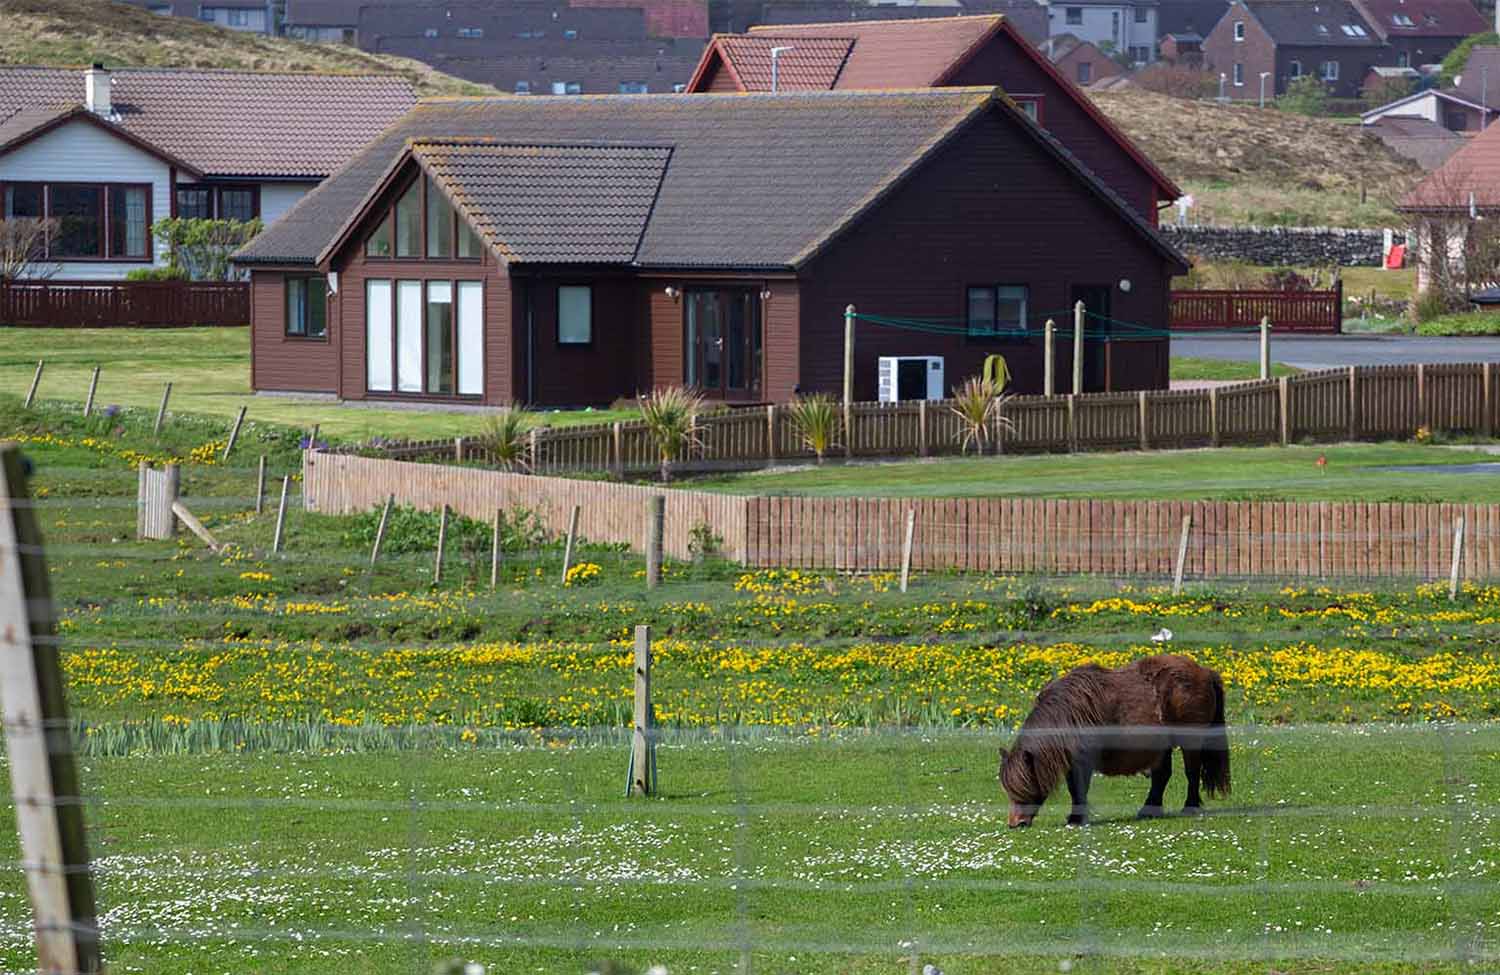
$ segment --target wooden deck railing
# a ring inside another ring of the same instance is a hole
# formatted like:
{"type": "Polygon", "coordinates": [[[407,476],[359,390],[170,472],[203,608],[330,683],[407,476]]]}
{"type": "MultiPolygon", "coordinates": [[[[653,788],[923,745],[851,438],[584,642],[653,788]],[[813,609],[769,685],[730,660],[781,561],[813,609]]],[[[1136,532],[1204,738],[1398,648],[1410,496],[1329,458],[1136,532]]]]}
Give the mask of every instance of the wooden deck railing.
{"type": "Polygon", "coordinates": [[[0,325],[63,328],[224,326],[247,326],[250,315],[249,284],[240,282],[132,281],[39,281],[24,280],[0,284],[0,325]]]}
{"type": "Polygon", "coordinates": [[[1171,294],[1169,322],[1173,331],[1248,329],[1258,326],[1263,318],[1268,319],[1277,332],[1336,334],[1342,329],[1343,291],[1341,284],[1327,291],[1176,291],[1171,294]]]}

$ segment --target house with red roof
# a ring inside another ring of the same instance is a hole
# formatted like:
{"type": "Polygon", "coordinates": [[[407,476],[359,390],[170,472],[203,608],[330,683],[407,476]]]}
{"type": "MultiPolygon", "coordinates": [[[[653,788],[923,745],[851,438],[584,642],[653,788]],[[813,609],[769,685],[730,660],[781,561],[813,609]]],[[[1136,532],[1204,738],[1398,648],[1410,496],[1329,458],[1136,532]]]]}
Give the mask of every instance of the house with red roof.
{"type": "Polygon", "coordinates": [[[416,102],[410,83],[399,77],[278,74],[213,70],[107,69],[97,65],[87,70],[40,67],[0,67],[0,217],[56,219],[59,230],[47,243],[46,264],[58,279],[120,279],[132,270],[165,264],[164,250],[153,238],[153,224],[172,217],[275,221],[416,102]]]}
{"type": "Polygon", "coordinates": [[[1436,265],[1450,273],[1462,266],[1470,235],[1478,228],[1490,227],[1493,220],[1500,219],[1500,125],[1495,125],[1470,138],[1402,199],[1396,209],[1411,219],[1414,226],[1408,238],[1418,271],[1417,292],[1427,291],[1434,278],[1436,265]]]}
{"type": "Polygon", "coordinates": [[[1469,0],[1352,0],[1376,34],[1391,50],[1390,66],[1414,68],[1441,62],[1464,38],[1492,30],[1490,23],[1469,0]]]}
{"type": "Polygon", "coordinates": [[[1003,15],[970,16],[755,27],[743,34],[714,35],[688,85],[688,92],[755,92],[776,91],[837,91],[985,85],[1001,88],[1007,96],[1149,222],[1156,223],[1158,210],[1182,196],[1180,189],[1064,74],[1003,15]]]}

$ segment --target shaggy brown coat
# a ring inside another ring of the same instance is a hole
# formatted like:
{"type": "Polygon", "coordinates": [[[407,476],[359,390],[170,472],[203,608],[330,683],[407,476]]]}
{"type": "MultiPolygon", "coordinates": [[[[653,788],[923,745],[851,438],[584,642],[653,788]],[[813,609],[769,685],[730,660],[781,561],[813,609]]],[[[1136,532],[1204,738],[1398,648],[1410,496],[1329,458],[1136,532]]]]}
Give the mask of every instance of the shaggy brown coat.
{"type": "Polygon", "coordinates": [[[1029,825],[1060,779],[1066,779],[1074,805],[1067,822],[1078,825],[1085,821],[1089,781],[1094,772],[1114,776],[1151,772],[1153,785],[1139,816],[1149,818],[1162,815],[1162,794],[1172,772],[1172,749],[1181,748],[1188,779],[1187,813],[1201,808],[1200,787],[1212,796],[1227,796],[1230,790],[1228,741],[1224,725],[1224,690],[1219,674],[1181,655],[1160,655],[1139,660],[1115,671],[1091,664],[1076,669],[1043,687],[1010,752],[1001,751],[1000,781],[1012,804],[1009,822],[1012,827],[1029,825]]]}

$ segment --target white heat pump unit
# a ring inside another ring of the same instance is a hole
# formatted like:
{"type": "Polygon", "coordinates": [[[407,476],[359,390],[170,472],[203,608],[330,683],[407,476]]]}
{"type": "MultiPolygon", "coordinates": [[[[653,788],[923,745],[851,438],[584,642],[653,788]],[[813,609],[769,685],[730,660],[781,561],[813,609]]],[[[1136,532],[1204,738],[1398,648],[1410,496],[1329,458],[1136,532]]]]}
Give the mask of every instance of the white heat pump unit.
{"type": "Polygon", "coordinates": [[[879,377],[879,402],[891,402],[917,400],[942,400],[944,392],[944,361],[942,356],[905,356],[901,357],[880,357],[878,361],[879,377]]]}

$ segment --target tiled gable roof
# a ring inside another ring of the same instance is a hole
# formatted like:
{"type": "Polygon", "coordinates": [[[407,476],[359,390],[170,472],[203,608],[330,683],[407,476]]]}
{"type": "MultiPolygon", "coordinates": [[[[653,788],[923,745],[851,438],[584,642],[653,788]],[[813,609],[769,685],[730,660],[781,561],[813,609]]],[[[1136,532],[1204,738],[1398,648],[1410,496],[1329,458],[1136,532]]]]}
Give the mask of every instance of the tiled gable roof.
{"type": "MultiPolygon", "coordinates": [[[[279,74],[209,70],[120,69],[112,71],[113,122],[129,133],[185,161],[207,175],[301,179],[319,179],[333,172],[381,130],[403,115],[416,101],[409,82],[398,77],[279,74]]],[[[0,66],[0,119],[40,107],[82,103],[86,95],[83,70],[0,66]]]]}
{"type": "Polygon", "coordinates": [[[1493,211],[1500,207],[1500,125],[1493,125],[1471,139],[1409,193],[1397,209],[1420,211],[1438,210],[1467,210],[1472,200],[1473,206],[1493,211]]]}
{"type": "Polygon", "coordinates": [[[1278,45],[1345,47],[1376,47],[1382,44],[1381,39],[1352,3],[1340,0],[1253,0],[1246,4],[1251,13],[1278,45]]]}
{"type": "Polygon", "coordinates": [[[764,35],[722,35],[715,38],[720,54],[729,64],[746,91],[770,91],[772,82],[772,48],[786,48],[777,60],[777,88],[781,91],[808,90],[829,90],[834,88],[854,43],[852,38],[802,37],[768,33],[764,35]]]}
{"type": "Polygon", "coordinates": [[[1393,38],[1402,37],[1463,37],[1485,32],[1491,28],[1485,16],[1478,11],[1470,0],[1361,0],[1361,5],[1382,35],[1393,38]]]}
{"type": "Polygon", "coordinates": [[[662,268],[783,268],[801,266],[905,177],[936,147],[986,111],[1006,112],[1025,136],[1034,139],[1168,258],[1181,260],[1140,218],[1045,133],[988,88],[951,88],[914,91],[793,93],[777,95],[709,95],[447,99],[424,102],[237,254],[247,264],[313,264],[329,255],[413,143],[485,140],[512,146],[578,145],[671,148],[671,155],[632,265],[662,268]]]}
{"type": "Polygon", "coordinates": [[[633,263],[671,154],[670,147],[607,145],[524,145],[478,141],[432,141],[414,141],[411,154],[447,195],[470,218],[485,241],[508,263],[633,263]]]}
{"type": "Polygon", "coordinates": [[[798,39],[836,37],[854,41],[842,71],[836,76],[835,89],[911,88],[935,85],[960,65],[969,53],[1000,26],[1002,14],[895,20],[875,20],[833,24],[782,25],[751,28],[749,36],[773,36],[796,43],[798,39]]]}

